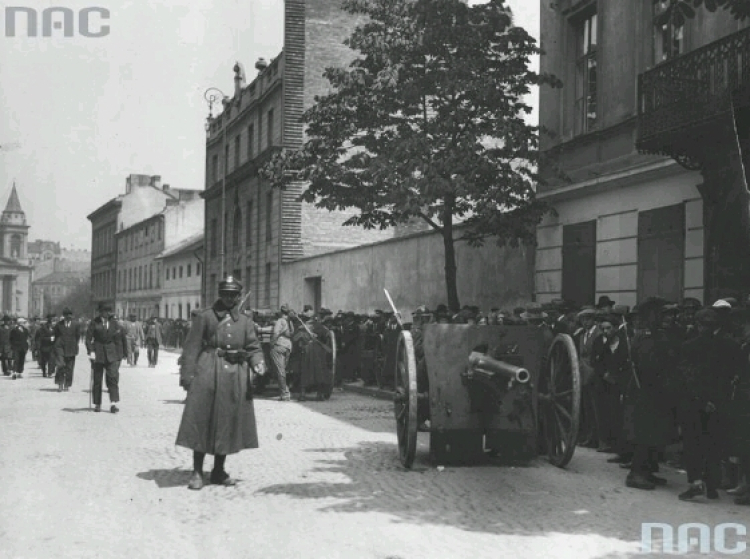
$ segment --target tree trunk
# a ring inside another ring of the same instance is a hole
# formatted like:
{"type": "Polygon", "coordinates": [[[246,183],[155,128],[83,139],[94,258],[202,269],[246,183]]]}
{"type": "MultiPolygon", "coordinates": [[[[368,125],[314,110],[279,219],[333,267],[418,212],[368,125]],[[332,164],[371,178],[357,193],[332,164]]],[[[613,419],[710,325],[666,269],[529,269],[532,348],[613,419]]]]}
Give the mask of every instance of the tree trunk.
{"type": "Polygon", "coordinates": [[[460,310],[460,305],[457,288],[457,272],[454,241],[453,234],[452,211],[453,205],[451,200],[446,200],[443,218],[443,229],[442,233],[444,246],[445,266],[445,278],[447,293],[447,305],[451,311],[455,313],[460,310]]]}

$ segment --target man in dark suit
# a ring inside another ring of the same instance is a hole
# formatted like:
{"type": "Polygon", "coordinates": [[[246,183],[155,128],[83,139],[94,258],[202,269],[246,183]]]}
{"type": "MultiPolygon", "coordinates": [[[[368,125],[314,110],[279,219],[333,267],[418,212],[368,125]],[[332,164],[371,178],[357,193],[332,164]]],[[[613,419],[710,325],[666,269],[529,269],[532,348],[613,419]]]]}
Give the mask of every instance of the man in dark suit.
{"type": "Polygon", "coordinates": [[[29,349],[29,331],[26,326],[26,319],[19,318],[15,327],[11,328],[9,336],[13,359],[13,379],[21,378],[24,371],[26,356],[29,349]]]}
{"type": "Polygon", "coordinates": [[[89,358],[93,365],[93,386],[92,395],[95,407],[95,412],[101,412],[102,388],[102,377],[106,374],[106,382],[108,390],[112,414],[120,411],[116,404],[120,401],[119,394],[119,369],[120,363],[127,355],[126,335],[124,330],[113,315],[111,306],[103,303],[98,306],[99,317],[92,321],[86,335],[86,345],[89,358]]]}
{"type": "Polygon", "coordinates": [[[54,319],[54,315],[50,314],[47,317],[47,321],[38,328],[34,336],[34,344],[38,353],[38,362],[44,377],[55,375],[55,358],[54,354],[55,336],[52,320],[54,319]]]}
{"type": "Polygon", "coordinates": [[[80,325],[77,321],[73,319],[73,312],[68,308],[63,309],[63,320],[57,323],[54,332],[56,357],[59,357],[60,363],[56,377],[56,384],[63,390],[68,391],[72,383],[75,363],[75,359],[79,351],[80,325]]]}

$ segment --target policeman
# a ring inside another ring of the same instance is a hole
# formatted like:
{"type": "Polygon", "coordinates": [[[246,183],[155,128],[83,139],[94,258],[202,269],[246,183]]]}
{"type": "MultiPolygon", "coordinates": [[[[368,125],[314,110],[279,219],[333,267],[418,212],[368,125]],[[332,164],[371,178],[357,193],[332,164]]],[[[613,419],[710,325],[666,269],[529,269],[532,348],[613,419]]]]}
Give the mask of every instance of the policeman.
{"type": "Polygon", "coordinates": [[[226,456],[246,449],[259,447],[252,395],[252,373],[263,375],[265,370],[262,350],[253,320],[238,311],[242,285],[230,276],[219,284],[219,298],[212,307],[196,313],[183,349],[179,383],[189,391],[175,444],[193,450],[193,474],[187,487],[199,491],[204,486],[203,463],[206,454],[214,454],[214,467],[210,477],[211,484],[230,486],[237,484],[224,469],[226,456]]]}

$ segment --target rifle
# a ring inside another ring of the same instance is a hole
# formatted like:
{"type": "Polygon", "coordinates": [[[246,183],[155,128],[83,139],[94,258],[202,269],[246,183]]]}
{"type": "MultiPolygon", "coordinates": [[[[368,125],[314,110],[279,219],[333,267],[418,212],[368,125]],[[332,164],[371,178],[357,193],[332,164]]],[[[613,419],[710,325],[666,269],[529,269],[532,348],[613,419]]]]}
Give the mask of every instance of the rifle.
{"type": "Polygon", "coordinates": [[[631,371],[637,387],[639,389],[641,389],[641,386],[634,363],[632,358],[631,343],[628,331],[628,325],[627,321],[623,316],[622,321],[622,327],[624,330],[625,337],[628,355],[628,359],[631,367],[631,371]]]}
{"type": "Polygon", "coordinates": [[[393,311],[400,328],[403,330],[403,325],[400,312],[397,309],[387,289],[384,288],[384,292],[393,311]]]}
{"type": "Polygon", "coordinates": [[[243,297],[238,306],[238,313],[241,313],[243,307],[247,301],[252,291],[248,290],[247,294],[243,297]]]}
{"type": "Polygon", "coordinates": [[[318,343],[328,354],[332,354],[333,350],[328,346],[324,343],[319,340],[316,335],[312,333],[312,332],[304,322],[294,313],[290,313],[290,316],[297,319],[310,336],[312,340],[318,343]]]}

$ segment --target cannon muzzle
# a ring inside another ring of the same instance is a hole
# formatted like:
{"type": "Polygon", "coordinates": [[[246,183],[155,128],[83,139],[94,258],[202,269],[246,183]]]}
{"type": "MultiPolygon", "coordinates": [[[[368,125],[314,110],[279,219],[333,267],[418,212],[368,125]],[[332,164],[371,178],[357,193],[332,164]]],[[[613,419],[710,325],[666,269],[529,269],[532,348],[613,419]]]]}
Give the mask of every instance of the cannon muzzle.
{"type": "Polygon", "coordinates": [[[527,369],[510,364],[493,358],[488,355],[474,351],[469,355],[469,373],[473,375],[479,375],[484,376],[489,379],[498,375],[512,382],[517,382],[522,384],[530,382],[531,376],[527,369]]]}

